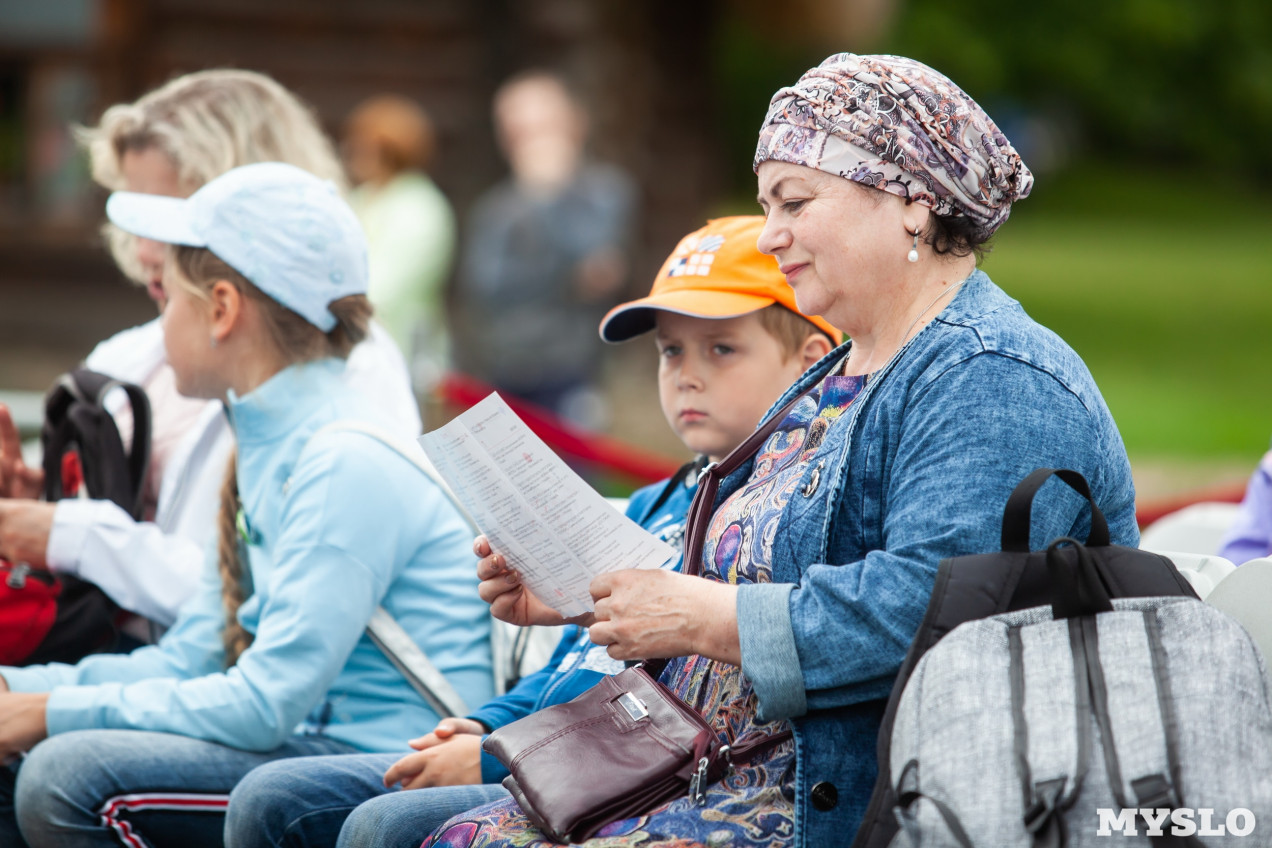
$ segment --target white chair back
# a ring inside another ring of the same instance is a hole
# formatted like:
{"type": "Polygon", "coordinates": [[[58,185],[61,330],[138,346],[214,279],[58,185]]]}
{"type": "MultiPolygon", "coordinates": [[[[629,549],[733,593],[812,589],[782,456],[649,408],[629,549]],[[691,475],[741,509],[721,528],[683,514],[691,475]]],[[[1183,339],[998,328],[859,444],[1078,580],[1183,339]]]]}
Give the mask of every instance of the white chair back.
{"type": "Polygon", "coordinates": [[[1203,554],[1212,554],[1218,551],[1224,536],[1235,520],[1239,510],[1239,504],[1218,502],[1201,502],[1182,508],[1163,517],[1145,529],[1141,535],[1140,548],[1154,550],[1179,551],[1203,554]]]}
{"type": "Polygon", "coordinates": [[[1261,649],[1266,660],[1272,663],[1272,617],[1269,613],[1272,608],[1272,556],[1246,562],[1221,581],[1204,600],[1241,623],[1261,649]]]}
{"type": "Polygon", "coordinates": [[[1205,600],[1217,585],[1235,570],[1235,566],[1227,559],[1211,554],[1204,554],[1179,551],[1152,549],[1152,552],[1168,557],[1188,581],[1201,599],[1205,600]]]}

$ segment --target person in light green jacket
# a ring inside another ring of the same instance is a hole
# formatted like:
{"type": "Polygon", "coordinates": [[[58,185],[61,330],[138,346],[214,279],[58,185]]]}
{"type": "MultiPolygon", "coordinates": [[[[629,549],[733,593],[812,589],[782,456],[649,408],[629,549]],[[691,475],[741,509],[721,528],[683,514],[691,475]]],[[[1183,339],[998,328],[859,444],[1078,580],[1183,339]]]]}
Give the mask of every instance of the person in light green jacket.
{"type": "Polygon", "coordinates": [[[349,174],[357,186],[348,197],[365,231],[369,250],[370,273],[369,296],[379,318],[407,357],[417,389],[428,389],[448,368],[448,342],[443,294],[455,251],[456,227],[450,203],[426,173],[435,151],[435,131],[425,111],[405,97],[386,95],[371,98],[358,106],[347,120],[343,152],[349,174]]]}

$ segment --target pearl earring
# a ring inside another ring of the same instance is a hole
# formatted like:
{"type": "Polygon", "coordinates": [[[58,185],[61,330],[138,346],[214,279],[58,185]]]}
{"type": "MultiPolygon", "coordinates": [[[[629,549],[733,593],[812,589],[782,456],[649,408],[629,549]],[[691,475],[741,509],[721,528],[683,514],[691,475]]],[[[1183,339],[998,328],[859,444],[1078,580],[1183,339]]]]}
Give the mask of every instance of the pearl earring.
{"type": "Polygon", "coordinates": [[[918,237],[919,233],[917,229],[911,234],[913,237],[913,241],[912,246],[907,255],[907,261],[911,263],[917,263],[919,259],[918,246],[918,237]]]}

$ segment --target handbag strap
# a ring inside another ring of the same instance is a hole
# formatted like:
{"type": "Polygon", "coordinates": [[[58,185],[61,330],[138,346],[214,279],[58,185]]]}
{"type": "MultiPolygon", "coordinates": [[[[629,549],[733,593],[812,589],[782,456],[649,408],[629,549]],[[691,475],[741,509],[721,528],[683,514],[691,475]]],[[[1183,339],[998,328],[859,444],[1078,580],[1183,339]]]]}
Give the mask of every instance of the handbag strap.
{"type": "MultiPolygon", "coordinates": [[[[784,420],[803,395],[797,396],[768,419],[742,443],[720,461],[708,463],[699,474],[698,487],[689,510],[686,528],[682,573],[700,577],[700,565],[706,534],[714,508],[720,481],[749,461],[784,420]]],[[[741,763],[750,761],[790,738],[793,734],[788,729],[774,734],[758,735],[752,740],[731,745],[716,762],[741,763]]],[[[645,671],[656,680],[667,666],[669,659],[644,660],[645,671]]]]}
{"type": "Polygon", "coordinates": [[[710,463],[699,473],[699,485],[689,509],[685,534],[683,573],[699,576],[705,538],[715,506],[715,500],[721,480],[752,459],[756,453],[783,421],[803,396],[801,393],[768,419],[742,443],[720,461],[710,463]]]}
{"type": "Polygon", "coordinates": [[[792,737],[790,729],[771,734],[756,734],[750,741],[742,742],[730,747],[727,753],[727,757],[730,763],[745,763],[756,758],[774,748],[792,737]]]}
{"type": "MultiPolygon", "coordinates": [[[[691,576],[701,576],[700,566],[706,533],[714,510],[715,499],[721,480],[750,460],[768,438],[773,433],[803,395],[799,395],[775,414],[771,416],[743,442],[719,462],[708,462],[699,473],[697,490],[689,508],[686,524],[681,572],[691,576]]],[[[641,661],[652,678],[657,679],[668,663],[668,658],[641,661]]]]}

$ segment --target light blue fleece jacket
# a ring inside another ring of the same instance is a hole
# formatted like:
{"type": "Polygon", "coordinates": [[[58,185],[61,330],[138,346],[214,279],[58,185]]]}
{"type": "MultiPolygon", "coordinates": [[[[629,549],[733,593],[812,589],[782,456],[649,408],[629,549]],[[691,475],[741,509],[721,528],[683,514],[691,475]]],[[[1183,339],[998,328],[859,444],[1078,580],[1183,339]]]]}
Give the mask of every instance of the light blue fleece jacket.
{"type": "Polygon", "coordinates": [[[248,525],[251,592],[238,617],[255,640],[233,668],[223,672],[222,626],[224,618],[215,549],[210,551],[198,593],[182,608],[178,621],[158,644],[124,655],[95,655],[75,664],[0,669],[12,691],[50,691],[46,718],[50,735],[78,729],[109,728],[171,732],[247,750],[270,751],[293,733],[322,734],[368,752],[405,750],[401,727],[431,726],[439,719],[364,634],[366,623],[378,604],[391,612],[469,703],[482,703],[493,695],[487,606],[478,598],[470,530],[442,493],[405,459],[368,435],[342,430],[314,433],[338,419],[375,422],[372,403],[341,383],[342,360],[329,359],[289,367],[241,399],[232,395],[227,407],[238,440],[238,485],[248,525]]]}

